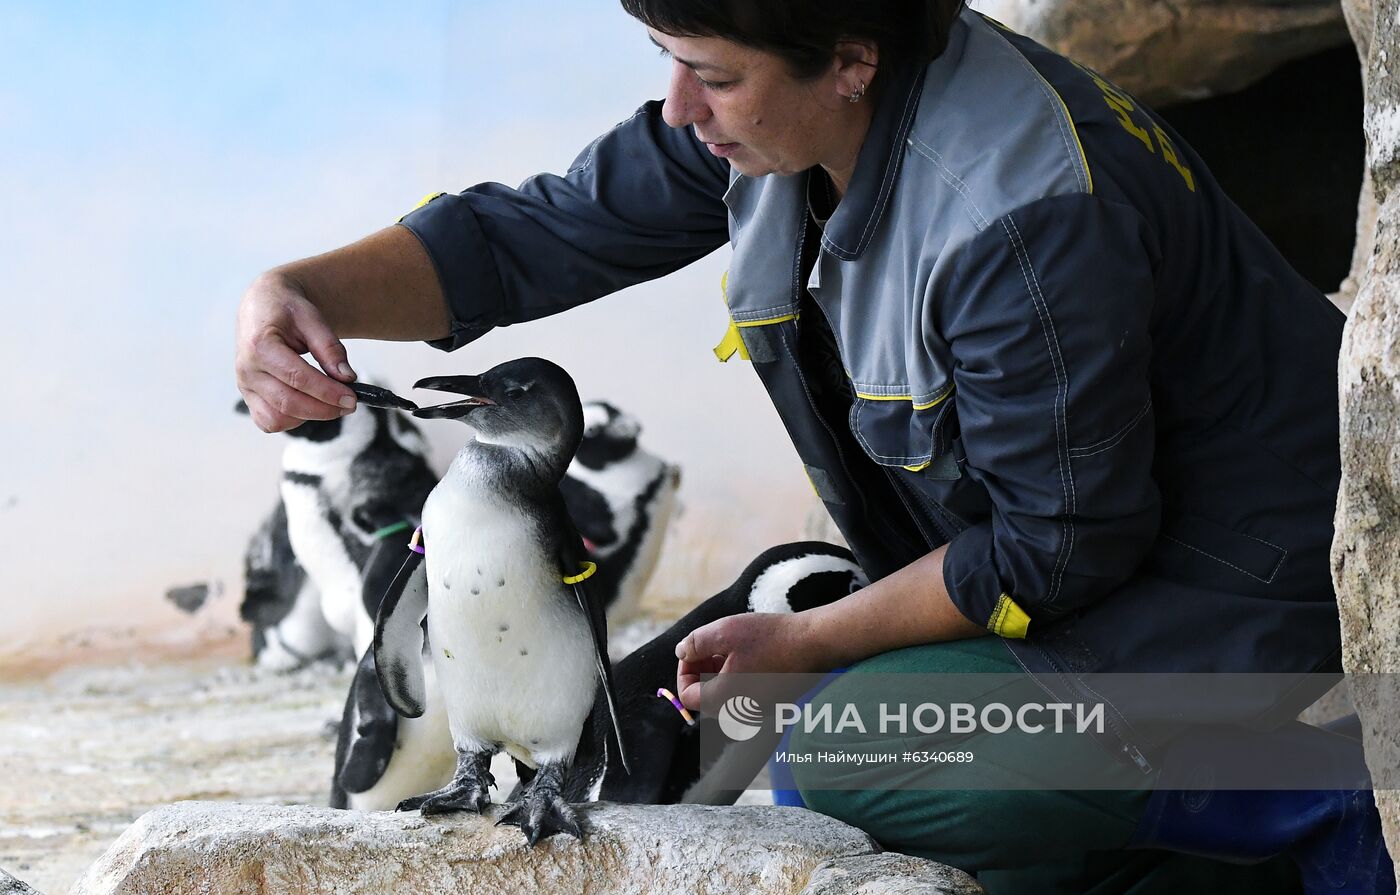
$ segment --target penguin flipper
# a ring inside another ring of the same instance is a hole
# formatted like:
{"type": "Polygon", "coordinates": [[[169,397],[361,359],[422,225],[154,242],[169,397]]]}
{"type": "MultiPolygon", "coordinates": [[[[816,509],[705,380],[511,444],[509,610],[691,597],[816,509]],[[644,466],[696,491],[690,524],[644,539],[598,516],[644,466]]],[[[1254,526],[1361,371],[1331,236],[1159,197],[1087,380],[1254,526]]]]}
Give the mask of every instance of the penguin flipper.
{"type": "Polygon", "coordinates": [[[602,494],[581,480],[567,474],[560,482],[560,490],[569,515],[580,533],[598,546],[610,546],[620,539],[610,522],[611,511],[606,499],[602,494]]]}
{"type": "MultiPolygon", "coordinates": [[[[588,622],[601,684],[618,750],[618,757],[624,769],[630,774],[630,767],[624,742],[611,664],[607,649],[607,632],[606,611],[602,602],[587,586],[587,580],[569,584],[588,622]]],[[[573,575],[588,562],[586,550],[562,498],[556,494],[552,509],[554,530],[566,533],[558,547],[559,566],[565,575],[573,575]]]]}
{"type": "Polygon", "coordinates": [[[428,610],[428,588],[426,570],[421,554],[410,551],[381,602],[376,622],[372,651],[376,671],[383,693],[392,707],[401,715],[411,718],[420,717],[426,709],[427,697],[422,652],[424,641],[423,620],[428,610]]]}
{"type": "Polygon", "coordinates": [[[377,676],[372,648],[367,649],[358,666],[351,687],[342,721],[341,740],[344,744],[343,754],[338,756],[336,783],[347,793],[362,793],[373,787],[383,775],[393,754],[397,738],[398,716],[387,701],[377,676]]]}
{"type": "MultiPolygon", "coordinates": [[[[369,617],[377,618],[379,607],[394,584],[394,580],[401,568],[402,542],[398,536],[390,538],[381,538],[374,543],[361,571],[362,581],[361,601],[369,617]]],[[[409,518],[409,525],[417,525],[417,519],[409,518]]],[[[405,521],[400,515],[396,521],[405,521]]]]}

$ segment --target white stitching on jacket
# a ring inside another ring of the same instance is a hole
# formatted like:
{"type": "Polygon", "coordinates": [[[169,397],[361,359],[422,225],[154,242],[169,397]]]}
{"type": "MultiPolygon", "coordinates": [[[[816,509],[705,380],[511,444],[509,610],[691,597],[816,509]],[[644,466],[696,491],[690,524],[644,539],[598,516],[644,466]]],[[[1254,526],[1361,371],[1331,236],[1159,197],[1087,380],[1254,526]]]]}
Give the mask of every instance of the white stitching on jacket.
{"type": "Polygon", "coordinates": [[[1062,487],[1066,501],[1066,514],[1062,522],[1066,534],[1053,570],[1050,591],[1046,598],[1046,604],[1053,603],[1057,597],[1063,574],[1073,550],[1074,533],[1073,518],[1076,508],[1076,499],[1067,442],[1067,406],[1069,386],[1058,342],[1040,286],[1012,216],[1008,214],[1002,218],[1003,227],[1012,243],[1023,276],[1040,320],[1047,344],[1047,348],[1057,380],[1056,412],[1055,417],[1057,449],[1062,487]]]}
{"type": "Polygon", "coordinates": [[[1071,448],[1070,457],[1082,458],[1094,455],[1112,448],[1130,433],[1152,408],[1152,400],[1149,396],[1148,401],[1130,421],[1115,433],[1100,441],[1089,445],[1077,448],[1071,448]]]}
{"type": "Polygon", "coordinates": [[[941,178],[960,194],[972,211],[973,223],[979,232],[986,229],[990,223],[973,199],[965,183],[944,163],[940,154],[931,147],[914,137],[910,137],[909,141],[912,148],[933,163],[941,178]]]}
{"type": "Polygon", "coordinates": [[[1256,580],[1267,584],[1272,583],[1278,571],[1286,560],[1288,554],[1288,550],[1258,538],[1238,532],[1232,532],[1255,540],[1280,550],[1282,554],[1274,566],[1268,578],[1262,578],[1224,559],[1169,535],[1163,534],[1162,538],[1212,559],[1238,571],[1256,580]]]}

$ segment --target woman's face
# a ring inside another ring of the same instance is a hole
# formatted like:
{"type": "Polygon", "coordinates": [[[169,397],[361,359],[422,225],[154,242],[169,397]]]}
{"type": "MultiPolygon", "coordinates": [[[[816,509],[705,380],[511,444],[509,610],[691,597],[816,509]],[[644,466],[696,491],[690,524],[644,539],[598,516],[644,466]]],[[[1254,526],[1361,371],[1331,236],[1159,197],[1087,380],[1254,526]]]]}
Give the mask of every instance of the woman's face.
{"type": "Polygon", "coordinates": [[[853,136],[857,146],[867,120],[842,96],[851,92],[843,83],[852,76],[844,74],[834,55],[831,69],[812,80],[797,80],[789,72],[785,61],[773,54],[714,37],[676,37],[648,28],[651,38],[672,60],[671,77],[663,109],[663,120],[672,127],[693,126],[697,136],[714,155],[726,159],[743,175],[794,174],[818,165],[843,164],[853,136]]]}

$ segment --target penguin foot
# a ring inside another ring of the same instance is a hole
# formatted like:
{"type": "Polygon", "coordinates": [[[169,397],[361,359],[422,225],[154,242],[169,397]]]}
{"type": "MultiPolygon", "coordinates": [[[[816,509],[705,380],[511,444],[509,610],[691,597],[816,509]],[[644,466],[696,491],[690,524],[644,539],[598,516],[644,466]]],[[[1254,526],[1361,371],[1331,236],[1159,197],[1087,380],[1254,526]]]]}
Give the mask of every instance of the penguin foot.
{"type": "Polygon", "coordinates": [[[491,803],[489,785],[484,783],[469,783],[469,784],[429,795],[418,805],[421,815],[428,816],[463,811],[469,811],[479,814],[491,803]]]}
{"type": "Polygon", "coordinates": [[[480,814],[490,803],[489,788],[475,784],[458,787],[450,787],[430,793],[407,798],[399,802],[395,810],[399,812],[408,812],[417,810],[425,816],[462,811],[469,811],[480,814]]]}
{"type": "Polygon", "coordinates": [[[581,840],[583,833],[576,814],[572,807],[556,792],[531,790],[527,793],[496,821],[496,825],[512,825],[520,828],[531,846],[557,833],[565,832],[581,840]]]}
{"type": "Polygon", "coordinates": [[[430,793],[404,799],[396,806],[396,811],[403,812],[418,810],[425,816],[462,811],[469,811],[480,814],[490,803],[490,787],[494,785],[494,780],[488,772],[484,776],[466,779],[458,778],[446,787],[430,793]]]}
{"type": "Polygon", "coordinates": [[[405,799],[398,804],[396,810],[402,812],[418,810],[425,816],[460,811],[470,811],[480,814],[490,803],[490,788],[495,786],[495,780],[489,769],[492,750],[466,750],[458,748],[457,769],[453,779],[447,786],[430,793],[405,799]]]}

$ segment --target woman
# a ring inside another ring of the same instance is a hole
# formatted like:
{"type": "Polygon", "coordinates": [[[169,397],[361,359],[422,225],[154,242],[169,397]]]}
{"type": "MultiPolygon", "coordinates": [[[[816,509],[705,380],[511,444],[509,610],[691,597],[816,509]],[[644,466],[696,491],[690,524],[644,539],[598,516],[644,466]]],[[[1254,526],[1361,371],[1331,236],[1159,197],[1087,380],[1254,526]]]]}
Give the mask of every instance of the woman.
{"type": "MultiPolygon", "coordinates": [[[[237,376],[257,425],[272,432],[353,409],[343,338],[424,339],[451,351],[501,324],[538,318],[674,270],[731,241],[725,299],[734,325],[716,353],[750,360],[774,399],[813,483],[874,583],[839,603],[800,614],[737,616],[697,630],[678,649],[684,702],[697,706],[703,671],[910,671],[1023,671],[1066,702],[1085,697],[1083,673],[1126,671],[1325,671],[1339,668],[1338,626],[1326,559],[1338,476],[1335,367],[1343,316],[1297,275],[1218,188],[1203,163],[1154,116],[1105,80],[949,0],[751,4],[721,0],[622,0],[672,62],[669,92],[591,144],[562,178],[543,174],[514,191],[494,183],[431,199],[393,226],[354,245],[265,273],[244,296],[238,320],[237,376]],[[313,354],[330,379],[296,356],[313,354]]],[[[1153,741],[1137,727],[1154,709],[1108,691],[1105,702],[1121,786],[1108,792],[864,793],[802,786],[812,806],[862,826],[891,848],[935,857],[976,872],[990,891],[1142,891],[1186,887],[1276,890],[1280,863],[1242,869],[1158,851],[1123,853],[1145,813],[1166,817],[1148,795],[1159,771],[1153,741]]],[[[1158,822],[1134,844],[1200,851],[1158,822]]],[[[1389,872],[1383,851],[1347,862],[1373,876],[1389,872]]],[[[1296,694],[1269,707],[1286,717],[1312,698],[1296,694]]],[[[1327,880],[1304,867],[1309,888],[1327,880]]],[[[1280,832],[1276,852],[1298,836],[1280,832]]]]}

